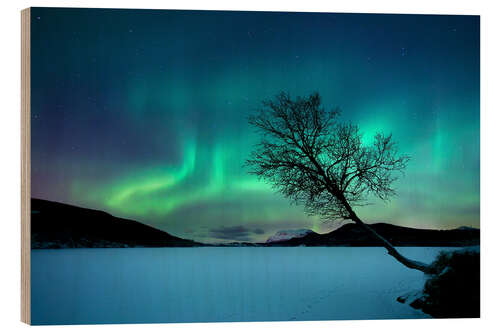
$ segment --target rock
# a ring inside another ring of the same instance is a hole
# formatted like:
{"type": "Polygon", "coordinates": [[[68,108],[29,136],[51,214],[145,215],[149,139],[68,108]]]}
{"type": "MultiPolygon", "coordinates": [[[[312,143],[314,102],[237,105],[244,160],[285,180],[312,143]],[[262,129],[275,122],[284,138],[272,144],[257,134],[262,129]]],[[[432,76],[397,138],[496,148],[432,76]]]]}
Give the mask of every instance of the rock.
{"type": "Polygon", "coordinates": [[[398,302],[409,305],[416,309],[421,309],[423,300],[426,297],[421,293],[423,292],[418,290],[416,291],[412,291],[404,295],[398,297],[397,300],[398,302]]]}
{"type": "Polygon", "coordinates": [[[458,251],[441,253],[431,265],[433,273],[428,278],[422,291],[410,293],[397,297],[399,302],[407,304],[428,314],[436,318],[478,318],[480,314],[480,260],[479,247],[470,250],[464,249],[458,251]]]}

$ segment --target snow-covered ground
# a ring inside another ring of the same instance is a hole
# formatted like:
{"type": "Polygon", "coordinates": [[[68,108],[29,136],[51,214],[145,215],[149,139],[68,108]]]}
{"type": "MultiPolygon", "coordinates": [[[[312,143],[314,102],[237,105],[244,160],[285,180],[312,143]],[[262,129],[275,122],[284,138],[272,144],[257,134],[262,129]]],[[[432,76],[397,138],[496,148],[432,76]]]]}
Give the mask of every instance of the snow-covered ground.
{"type": "MultiPolygon", "coordinates": [[[[397,297],[413,290],[422,288],[424,281],[423,273],[406,268],[389,256],[383,248],[317,247],[270,248],[232,247],[215,248],[153,248],[32,250],[32,324],[180,322],[237,321],[314,320],[417,318],[429,318],[424,314],[396,301],[397,297]]],[[[416,260],[431,262],[442,248],[400,248],[402,253],[416,260]]]]}

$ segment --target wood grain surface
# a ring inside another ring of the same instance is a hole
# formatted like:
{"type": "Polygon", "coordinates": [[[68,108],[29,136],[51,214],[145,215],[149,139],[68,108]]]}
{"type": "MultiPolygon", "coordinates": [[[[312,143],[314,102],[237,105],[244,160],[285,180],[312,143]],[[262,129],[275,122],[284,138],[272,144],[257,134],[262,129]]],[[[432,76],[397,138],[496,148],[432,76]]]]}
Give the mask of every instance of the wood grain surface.
{"type": "Polygon", "coordinates": [[[30,240],[30,145],[30,46],[30,9],[28,8],[21,11],[21,321],[30,325],[31,320],[30,305],[30,253],[31,249],[30,240]]]}

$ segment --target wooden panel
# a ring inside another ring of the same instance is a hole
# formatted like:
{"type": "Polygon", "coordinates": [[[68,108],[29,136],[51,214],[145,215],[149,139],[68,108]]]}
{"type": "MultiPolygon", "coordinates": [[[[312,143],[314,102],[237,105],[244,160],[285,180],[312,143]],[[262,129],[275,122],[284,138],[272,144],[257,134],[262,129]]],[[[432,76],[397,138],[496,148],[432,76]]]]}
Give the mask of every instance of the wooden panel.
{"type": "Polygon", "coordinates": [[[31,287],[30,289],[30,254],[31,250],[30,237],[30,179],[31,175],[30,168],[30,71],[30,8],[21,11],[21,320],[29,325],[31,321],[30,306],[31,287]]]}

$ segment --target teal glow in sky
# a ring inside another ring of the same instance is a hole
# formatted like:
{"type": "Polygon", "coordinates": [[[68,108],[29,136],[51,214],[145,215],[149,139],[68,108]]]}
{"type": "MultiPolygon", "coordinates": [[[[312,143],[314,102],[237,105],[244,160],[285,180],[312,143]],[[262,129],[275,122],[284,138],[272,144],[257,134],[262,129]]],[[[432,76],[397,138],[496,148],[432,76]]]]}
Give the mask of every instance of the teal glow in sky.
{"type": "Polygon", "coordinates": [[[301,207],[294,206],[242,167],[258,138],[245,119],[260,107],[261,101],[285,90],[296,96],[319,91],[326,107],[341,107],[342,119],[359,125],[368,143],[377,131],[392,132],[401,152],[412,157],[405,175],[396,185],[398,196],[388,203],[374,200],[372,205],[358,209],[358,215],[367,222],[385,222],[421,228],[479,227],[479,16],[376,15],[342,14],[191,11],[110,10],[33,8],[32,16],[32,196],[106,211],[114,215],[138,220],[181,237],[207,242],[240,241],[263,241],[277,230],[304,228],[326,233],[339,223],[324,224],[318,218],[306,216],[301,207]]]}

